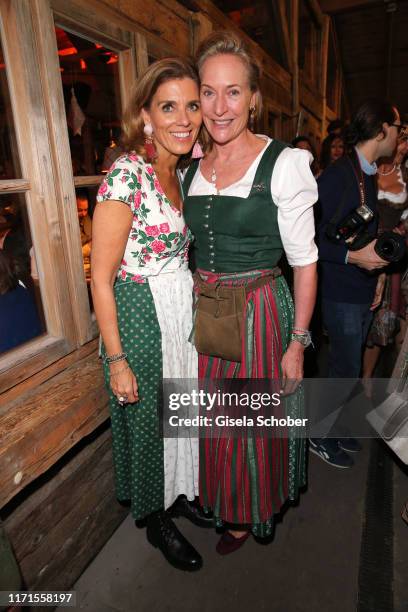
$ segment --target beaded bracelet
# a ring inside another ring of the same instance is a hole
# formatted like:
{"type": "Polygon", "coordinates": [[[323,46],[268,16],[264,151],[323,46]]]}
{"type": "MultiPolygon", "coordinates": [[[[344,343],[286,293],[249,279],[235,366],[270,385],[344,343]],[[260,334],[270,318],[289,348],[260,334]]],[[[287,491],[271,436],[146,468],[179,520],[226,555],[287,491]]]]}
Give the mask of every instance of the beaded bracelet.
{"type": "Polygon", "coordinates": [[[126,360],[127,358],[127,354],[123,352],[121,353],[115,354],[110,356],[106,356],[104,361],[108,364],[114,363],[119,361],[126,360]]]}

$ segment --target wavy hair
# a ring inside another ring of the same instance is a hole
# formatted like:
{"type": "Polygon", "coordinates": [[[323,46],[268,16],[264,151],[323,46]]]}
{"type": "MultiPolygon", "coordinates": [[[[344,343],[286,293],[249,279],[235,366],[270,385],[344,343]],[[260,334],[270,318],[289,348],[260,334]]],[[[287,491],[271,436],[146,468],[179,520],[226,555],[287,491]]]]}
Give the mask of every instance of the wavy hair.
{"type": "Polygon", "coordinates": [[[188,78],[193,80],[199,86],[199,80],[197,72],[192,63],[188,59],[174,57],[176,58],[165,58],[157,61],[150,65],[140,77],[135,84],[127,107],[124,112],[122,120],[122,136],[121,141],[125,150],[130,151],[132,150],[146,158],[146,153],[144,146],[144,122],[142,116],[142,109],[149,110],[152,99],[160,86],[164,83],[173,80],[188,78]]]}

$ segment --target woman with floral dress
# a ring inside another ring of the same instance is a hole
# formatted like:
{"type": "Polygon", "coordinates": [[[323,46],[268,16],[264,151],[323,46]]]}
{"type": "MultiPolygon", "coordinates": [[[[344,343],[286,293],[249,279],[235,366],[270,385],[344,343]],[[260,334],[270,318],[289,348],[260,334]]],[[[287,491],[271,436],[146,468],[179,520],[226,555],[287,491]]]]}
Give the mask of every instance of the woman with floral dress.
{"type": "Polygon", "coordinates": [[[197,570],[203,565],[200,555],[178,530],[170,517],[182,514],[200,526],[212,524],[195,502],[198,491],[198,464],[197,441],[193,439],[164,439],[160,436],[158,410],[162,378],[195,378],[197,374],[197,354],[188,339],[191,330],[192,280],[187,261],[190,236],[182,214],[182,202],[176,168],[180,157],[191,151],[201,124],[201,116],[196,72],[188,62],[180,59],[164,59],[150,66],[138,82],[124,117],[124,141],[128,152],[118,158],[110,169],[99,190],[93,221],[92,267],[92,295],[103,342],[104,374],[109,391],[116,487],[118,500],[131,500],[131,512],[134,519],[146,519],[148,540],[162,551],[167,560],[178,569],[197,570]]]}

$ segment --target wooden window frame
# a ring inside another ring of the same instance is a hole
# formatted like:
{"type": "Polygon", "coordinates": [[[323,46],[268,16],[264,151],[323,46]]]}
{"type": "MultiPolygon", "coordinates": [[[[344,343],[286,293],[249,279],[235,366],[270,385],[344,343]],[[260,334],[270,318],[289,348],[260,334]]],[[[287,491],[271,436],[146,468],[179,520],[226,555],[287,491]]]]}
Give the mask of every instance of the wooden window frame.
{"type": "Polygon", "coordinates": [[[91,314],[83,268],[82,253],[75,198],[75,183],[96,185],[103,177],[80,177],[79,181],[73,180],[70,150],[54,23],[96,42],[106,45],[119,54],[119,77],[122,108],[127,104],[137,69],[135,48],[140,42],[140,35],[117,26],[102,17],[97,17],[89,24],[89,9],[77,1],[53,0],[8,0],[0,4],[0,29],[14,120],[22,177],[11,181],[0,181],[0,193],[24,192],[39,275],[43,307],[47,330],[45,334],[22,345],[0,356],[0,393],[9,390],[94,338],[97,333],[96,320],[91,314]]]}
{"type": "Polygon", "coordinates": [[[269,113],[273,114],[275,118],[274,123],[275,132],[272,137],[276,139],[281,139],[282,117],[282,110],[279,106],[269,99],[263,99],[263,115],[264,119],[263,124],[263,129],[268,131],[268,134],[270,137],[269,130],[272,128],[269,124],[269,113]]]}

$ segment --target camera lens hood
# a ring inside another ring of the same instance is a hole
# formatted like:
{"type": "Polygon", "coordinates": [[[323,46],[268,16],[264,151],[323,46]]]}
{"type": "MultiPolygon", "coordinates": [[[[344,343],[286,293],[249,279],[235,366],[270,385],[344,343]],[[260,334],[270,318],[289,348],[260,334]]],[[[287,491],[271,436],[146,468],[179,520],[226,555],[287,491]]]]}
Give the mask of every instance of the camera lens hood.
{"type": "Polygon", "coordinates": [[[405,238],[399,234],[391,231],[386,231],[379,236],[375,245],[375,251],[381,258],[390,263],[399,261],[404,257],[406,250],[405,238]]]}

